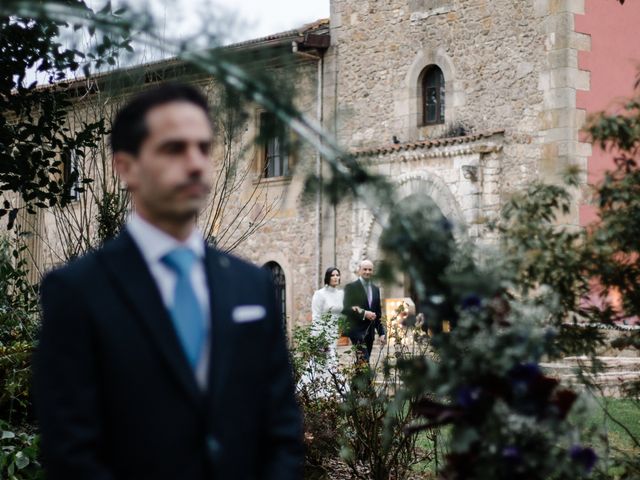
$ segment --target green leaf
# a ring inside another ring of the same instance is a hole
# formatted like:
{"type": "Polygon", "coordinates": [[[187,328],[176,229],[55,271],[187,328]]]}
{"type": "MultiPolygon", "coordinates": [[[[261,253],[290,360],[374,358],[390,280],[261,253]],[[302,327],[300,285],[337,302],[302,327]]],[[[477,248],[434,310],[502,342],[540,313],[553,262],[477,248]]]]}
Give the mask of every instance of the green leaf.
{"type": "Polygon", "coordinates": [[[15,456],[15,462],[18,469],[20,470],[24,468],[29,465],[30,461],[30,459],[22,452],[18,452],[15,456]]]}
{"type": "Polygon", "coordinates": [[[471,428],[466,428],[458,431],[456,437],[453,439],[451,448],[454,452],[458,453],[462,453],[467,452],[471,445],[475,442],[480,439],[480,436],[476,430],[471,428]]]}
{"type": "Polygon", "coordinates": [[[99,15],[104,15],[110,12],[112,7],[111,6],[111,2],[109,1],[104,5],[105,6],[96,13],[99,15]]]}

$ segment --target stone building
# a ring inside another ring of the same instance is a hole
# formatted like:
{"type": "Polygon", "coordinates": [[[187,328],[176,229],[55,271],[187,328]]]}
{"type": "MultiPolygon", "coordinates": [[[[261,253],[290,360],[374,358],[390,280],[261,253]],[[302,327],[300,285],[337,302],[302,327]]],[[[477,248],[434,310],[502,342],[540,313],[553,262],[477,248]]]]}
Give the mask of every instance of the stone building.
{"type": "MultiPolygon", "coordinates": [[[[640,5],[632,1],[621,7],[616,1],[592,0],[331,0],[331,18],[295,30],[229,47],[241,49],[285,48],[296,64],[299,106],[373,169],[388,176],[396,183],[399,202],[432,201],[458,228],[459,233],[477,242],[488,241],[483,221],[497,215],[505,198],[534,180],[556,181],[564,168],[574,164],[586,172],[593,149],[579,134],[588,112],[603,108],[601,99],[631,93],[634,73],[630,65],[640,38],[636,27],[640,19],[640,5]],[[615,91],[605,82],[594,92],[594,77],[621,68],[627,73],[615,81],[615,91]],[[599,44],[614,41],[622,47],[605,53],[599,44]]],[[[300,200],[306,168],[326,173],[317,153],[307,147],[288,157],[275,138],[264,146],[250,148],[244,160],[253,164],[256,177],[261,177],[258,188],[281,201],[273,219],[239,246],[235,252],[256,263],[270,267],[276,277],[288,327],[310,321],[310,299],[328,265],[341,268],[344,283],[355,278],[355,271],[362,258],[380,259],[378,240],[382,230],[364,204],[345,201],[334,208],[319,196],[309,201],[300,200]]],[[[257,131],[266,114],[256,107],[248,116],[247,134],[257,131]]],[[[401,282],[383,287],[384,297],[407,296],[409,287],[401,282]]],[[[584,199],[578,193],[574,209],[564,221],[579,226],[584,199]]],[[[247,182],[246,191],[256,188],[256,178],[247,182]]],[[[207,78],[193,80],[206,86],[207,78]]]]}
{"type": "MultiPolygon", "coordinates": [[[[430,198],[466,235],[477,241],[487,240],[482,220],[496,216],[504,199],[533,180],[557,181],[564,168],[574,165],[587,172],[592,156],[591,145],[579,134],[588,113],[609,107],[601,99],[632,93],[639,35],[633,25],[640,21],[640,5],[589,0],[331,0],[330,45],[319,60],[321,98],[320,120],[341,142],[374,169],[389,176],[397,185],[399,201],[409,202],[421,196],[430,198]],[[592,86],[592,79],[620,70],[613,85],[605,82],[592,86]],[[604,51],[602,44],[618,46],[604,51]]],[[[283,228],[256,235],[246,247],[247,256],[258,263],[279,262],[286,279],[286,304],[291,323],[309,321],[309,298],[326,266],[336,265],[343,270],[343,282],[353,280],[358,263],[364,258],[379,259],[378,242],[381,228],[364,205],[345,202],[334,208],[321,201],[317,205],[299,206],[283,228]],[[305,225],[308,235],[297,235],[299,225],[305,225]]],[[[584,192],[577,193],[575,208],[564,221],[577,226],[584,221],[584,192]]],[[[407,296],[408,286],[400,284],[383,288],[383,297],[407,296]]]]}

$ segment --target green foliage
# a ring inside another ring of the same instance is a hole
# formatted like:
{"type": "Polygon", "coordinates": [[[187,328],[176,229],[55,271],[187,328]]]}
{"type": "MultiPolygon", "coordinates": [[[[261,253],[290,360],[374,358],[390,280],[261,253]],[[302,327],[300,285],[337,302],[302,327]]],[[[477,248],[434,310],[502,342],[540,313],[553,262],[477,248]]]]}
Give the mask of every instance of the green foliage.
{"type": "MultiPolygon", "coordinates": [[[[640,234],[640,169],[637,164],[640,145],[640,104],[636,98],[626,103],[622,112],[616,115],[599,114],[591,119],[588,128],[592,140],[614,156],[614,168],[606,172],[593,193],[593,202],[597,207],[598,221],[584,229],[562,226],[562,216],[568,213],[573,201],[572,189],[578,186],[578,171],[568,171],[564,185],[533,185],[521,194],[514,196],[505,208],[503,221],[496,228],[502,234],[503,248],[508,254],[509,268],[514,274],[512,281],[521,293],[526,295],[544,285],[558,293],[561,307],[554,312],[554,322],[558,325],[569,319],[610,323],[640,315],[640,253],[637,240],[640,234]],[[587,301],[587,297],[593,297],[596,292],[599,296],[599,306],[587,301]],[[622,300],[619,305],[611,303],[611,293],[622,300]]],[[[588,339],[582,346],[583,351],[588,351],[593,339],[588,339]]],[[[629,346],[633,344],[635,335],[630,334],[629,346]]]]}
{"type": "Polygon", "coordinates": [[[45,478],[38,459],[38,436],[32,433],[14,431],[6,422],[0,420],[0,478],[11,480],[39,480],[45,478]]]}
{"type": "MultiPolygon", "coordinates": [[[[330,340],[324,330],[320,329],[312,335],[310,326],[295,326],[292,333],[292,344],[291,357],[296,387],[296,395],[303,412],[306,451],[305,458],[305,477],[325,474],[330,467],[326,464],[328,459],[336,458],[340,448],[336,433],[341,425],[340,404],[339,395],[335,388],[336,384],[328,381],[339,374],[336,367],[332,365],[332,371],[328,371],[327,364],[327,354],[330,340]],[[320,376],[320,371],[325,374],[320,376]]],[[[329,318],[323,318],[325,323],[329,323],[329,318]]]]}
{"type": "Polygon", "coordinates": [[[589,409],[587,426],[598,432],[606,440],[603,446],[611,452],[607,462],[602,464],[596,473],[595,478],[623,480],[637,479],[640,475],[640,467],[638,460],[640,449],[640,410],[637,400],[604,398],[596,398],[593,407],[589,409]]]}
{"type": "Polygon", "coordinates": [[[637,454],[640,450],[640,446],[635,443],[634,439],[640,439],[640,409],[637,400],[621,398],[597,398],[597,400],[588,412],[588,419],[587,426],[603,427],[607,429],[608,433],[612,439],[611,443],[612,447],[630,452],[635,450],[637,454]]]}
{"type": "Polygon", "coordinates": [[[348,392],[344,397],[341,405],[344,421],[344,425],[341,434],[341,446],[340,457],[349,467],[353,478],[383,480],[390,478],[405,479],[411,472],[413,466],[430,458],[431,452],[421,450],[415,434],[406,434],[413,417],[410,407],[411,399],[396,389],[400,386],[389,381],[389,376],[381,380],[373,369],[366,367],[351,373],[348,392]]]}
{"type": "Polygon", "coordinates": [[[640,100],[633,98],[628,101],[623,107],[623,111],[618,114],[612,114],[601,113],[590,118],[588,129],[593,141],[599,144],[603,150],[613,150],[621,152],[637,153],[640,143],[640,100]]]}
{"type": "Polygon", "coordinates": [[[97,243],[102,244],[108,240],[116,237],[120,232],[124,226],[128,203],[127,198],[119,192],[114,192],[104,191],[101,198],[97,200],[98,211],[97,218],[98,234],[97,243]]]}
{"type": "MultiPolygon", "coordinates": [[[[591,449],[579,445],[579,432],[564,420],[576,397],[572,391],[560,387],[557,381],[544,375],[539,366],[542,357],[553,349],[557,331],[539,321],[548,317],[559,300],[550,292],[542,299],[516,299],[509,293],[510,275],[504,268],[504,259],[492,258],[482,265],[471,258],[468,250],[448,248],[449,260],[437,259],[433,270],[424,269],[416,280],[424,285],[426,298],[417,308],[425,315],[424,327],[434,332],[431,343],[436,354],[399,361],[398,365],[406,389],[404,394],[419,399],[413,402],[413,413],[423,419],[414,423],[410,431],[432,430],[448,424],[451,429],[450,450],[440,474],[445,478],[525,478],[530,479],[583,478],[593,466],[591,449]],[[449,334],[438,327],[444,319],[455,325],[449,334]],[[574,459],[583,456],[585,461],[574,459]]],[[[416,234],[419,225],[414,223],[412,229],[404,231],[405,241],[438,242],[447,236],[416,234]]],[[[437,246],[427,245],[422,251],[442,252],[437,246]]],[[[408,256],[402,269],[416,263],[412,256],[408,256]]],[[[433,221],[430,227],[422,227],[423,232],[441,226],[433,221]]]]}
{"type": "MultiPolygon", "coordinates": [[[[20,206],[15,200],[18,195],[29,212],[59,204],[64,205],[71,200],[70,188],[78,179],[78,171],[71,171],[67,177],[63,176],[63,161],[72,157],[84,158],[86,148],[94,147],[105,132],[103,120],[88,122],[72,131],[67,123],[67,111],[76,92],[66,89],[61,84],[44,89],[33,78],[50,85],[62,80],[82,68],[87,75],[92,65],[97,67],[104,61],[114,60],[120,47],[128,45],[127,39],[117,42],[107,36],[97,40],[97,53],[86,54],[74,48],[65,47],[60,40],[61,34],[70,27],[64,20],[40,18],[36,21],[33,17],[20,14],[19,2],[4,2],[0,8],[0,44],[2,48],[3,67],[0,76],[0,139],[0,195],[3,201],[0,216],[7,215],[9,229],[13,228],[20,206]]],[[[84,16],[92,11],[81,0],[65,0],[51,5],[64,5],[76,9],[84,16]]],[[[34,2],[34,6],[44,8],[46,3],[34,2]]]]}
{"type": "MultiPolygon", "coordinates": [[[[624,154],[617,158],[617,168],[613,171],[607,172],[598,192],[599,214],[599,223],[591,230],[590,241],[597,253],[598,267],[594,273],[603,287],[603,296],[612,291],[618,292],[623,301],[616,312],[610,313],[612,319],[631,317],[640,315],[640,248],[637,241],[640,230],[640,169],[637,163],[637,149],[635,159],[624,154]]],[[[638,130],[637,142],[640,142],[640,130],[638,130]]],[[[640,113],[636,113],[640,119],[640,113]]]]}
{"type": "MultiPolygon", "coordinates": [[[[332,329],[322,327],[332,321],[329,315],[312,327],[298,327],[294,328],[292,356],[297,382],[296,394],[303,409],[305,425],[305,439],[307,446],[306,463],[307,477],[312,478],[314,472],[322,472],[330,477],[337,475],[336,468],[338,457],[343,461],[342,470],[346,466],[350,478],[382,480],[392,477],[398,479],[407,478],[415,464],[431,459],[430,452],[422,448],[417,435],[406,435],[406,429],[411,421],[410,399],[398,393],[400,378],[394,364],[397,358],[409,358],[423,353],[427,343],[418,344],[413,337],[414,327],[390,328],[390,338],[399,340],[400,336],[412,340],[388,348],[392,361],[377,369],[354,364],[355,353],[347,352],[347,358],[338,359],[331,354],[329,344],[336,341],[326,334],[332,329]]],[[[416,332],[418,337],[424,339],[424,335],[416,332]]]]}
{"type": "MultiPolygon", "coordinates": [[[[418,295],[421,318],[407,316],[406,325],[434,333],[427,352],[399,355],[383,369],[382,383],[375,372],[363,367],[335,373],[314,392],[299,395],[306,414],[307,440],[322,439],[312,456],[319,463],[339,448],[326,429],[343,432],[340,452],[356,477],[379,479],[404,475],[416,457],[415,432],[432,430],[447,425],[451,433],[450,451],[442,465],[441,477],[454,479],[571,479],[587,477],[597,461],[592,447],[580,439],[580,429],[565,420],[577,396],[540,370],[539,363],[544,358],[568,351],[593,351],[593,339],[580,342],[580,331],[562,326],[564,320],[598,319],[607,321],[638,313],[638,177],[634,156],[637,149],[637,103],[630,102],[626,118],[606,117],[591,130],[596,140],[623,149],[628,155],[606,179],[599,195],[601,224],[586,232],[559,228],[557,219],[568,212],[575,179],[569,179],[569,188],[535,185],[523,197],[515,197],[506,208],[504,221],[497,227],[504,237],[503,251],[495,256],[456,244],[454,229],[433,205],[396,207],[392,184],[385,177],[368,172],[366,156],[347,155],[311,121],[296,111],[290,97],[278,97],[278,81],[250,72],[218,50],[195,51],[180,43],[167,51],[213,75],[245,101],[253,101],[278,115],[277,129],[287,125],[321,152],[328,164],[327,182],[310,175],[307,184],[311,192],[323,189],[333,203],[351,197],[364,201],[385,229],[380,243],[390,259],[385,268],[389,275],[408,273],[418,295]],[[587,308],[584,304],[591,278],[603,286],[603,295],[614,289],[624,295],[623,310],[587,308]],[[441,330],[444,321],[454,326],[450,334],[441,330]]],[[[19,193],[31,209],[68,201],[59,174],[59,154],[84,152],[104,126],[85,124],[86,136],[72,136],[63,124],[68,98],[60,89],[37,90],[34,85],[24,86],[26,68],[42,69],[51,80],[60,79],[63,71],[80,69],[81,54],[58,45],[55,36],[67,22],[92,34],[103,34],[95,51],[85,56],[97,66],[114,63],[113,46],[128,46],[128,34],[134,26],[149,46],[163,44],[145,18],[111,10],[109,5],[94,14],[79,2],[48,2],[5,0],[0,7],[2,44],[16,50],[19,68],[5,76],[0,88],[3,111],[10,117],[0,119],[0,153],[3,167],[0,180],[6,191],[19,193]],[[21,34],[25,36],[28,54],[17,51],[21,34]]],[[[301,347],[298,370],[313,364],[329,369],[325,339],[312,339],[301,347]]],[[[20,333],[29,332],[29,311],[27,307],[16,332],[8,327],[6,358],[13,372],[20,371],[12,360],[23,354],[20,333]]],[[[22,442],[3,465],[26,468],[25,458],[35,459],[34,451],[18,455],[33,439],[16,436],[22,442]]],[[[18,212],[8,199],[0,213],[8,214],[11,226],[18,212]]],[[[621,478],[638,466],[632,460],[618,470],[621,478]]],[[[12,285],[5,296],[13,302],[19,288],[12,285]]],[[[105,218],[113,218],[114,207],[105,201],[105,218]]],[[[113,222],[105,221],[105,236],[111,235],[113,222]]],[[[15,378],[7,374],[5,383],[15,378]]]]}
{"type": "Polygon", "coordinates": [[[30,379],[30,359],[37,326],[38,300],[34,287],[28,283],[25,262],[20,258],[25,248],[17,248],[6,239],[1,239],[0,244],[0,419],[8,420],[17,425],[21,425],[28,419],[30,412],[30,399],[29,395],[30,379]]]}
{"type": "MultiPolygon", "coordinates": [[[[640,253],[637,239],[640,232],[640,169],[638,165],[640,142],[640,106],[636,98],[626,103],[621,113],[614,115],[599,114],[590,119],[588,130],[593,142],[612,154],[614,168],[606,172],[594,189],[593,202],[597,209],[598,221],[583,229],[562,225],[562,219],[569,211],[578,182],[577,171],[569,172],[564,185],[534,185],[521,195],[517,195],[506,205],[503,221],[495,227],[501,234],[508,272],[511,272],[510,289],[518,296],[536,298],[540,292],[554,292],[558,302],[550,309],[548,321],[558,332],[548,355],[585,354],[591,355],[592,371],[582,372],[581,377],[589,389],[594,388],[593,379],[588,375],[597,372],[596,350],[605,343],[601,330],[585,327],[591,323],[602,324],[638,319],[640,315],[640,253]]],[[[636,478],[640,469],[637,456],[612,448],[603,450],[604,464],[598,476],[617,478],[636,478]]],[[[610,346],[619,349],[640,347],[640,331],[632,330],[615,338],[610,346]]],[[[640,381],[625,383],[625,394],[636,401],[628,404],[637,416],[640,381]]],[[[633,445],[640,445],[637,433],[620,422],[605,408],[606,414],[613,424],[625,429],[625,435],[633,445]]]]}
{"type": "Polygon", "coordinates": [[[591,274],[595,270],[594,259],[596,253],[588,242],[587,233],[582,229],[563,226],[559,220],[570,211],[573,199],[570,189],[578,186],[578,172],[572,169],[565,177],[565,185],[533,184],[523,192],[515,195],[505,205],[501,221],[492,227],[500,233],[501,248],[504,253],[504,271],[511,290],[515,295],[535,298],[539,292],[550,290],[557,294],[557,301],[549,311],[549,320],[558,332],[555,351],[547,352],[553,356],[562,356],[572,354],[594,353],[595,349],[601,342],[598,332],[591,330],[576,329],[566,324],[567,320],[580,321],[590,320],[597,313],[584,302],[591,292],[591,274]]]}

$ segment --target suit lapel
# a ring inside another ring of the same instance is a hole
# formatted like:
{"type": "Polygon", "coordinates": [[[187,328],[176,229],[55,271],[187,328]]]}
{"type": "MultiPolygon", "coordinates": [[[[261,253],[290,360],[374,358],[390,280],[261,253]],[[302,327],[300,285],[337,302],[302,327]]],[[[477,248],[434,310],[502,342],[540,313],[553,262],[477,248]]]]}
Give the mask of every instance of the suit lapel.
{"type": "Polygon", "coordinates": [[[205,266],[209,291],[210,307],[211,315],[209,378],[208,385],[209,391],[213,398],[219,398],[221,392],[229,371],[229,366],[232,361],[233,343],[232,308],[234,304],[234,290],[230,282],[231,276],[229,259],[211,248],[207,248],[205,256],[205,266]]]}
{"type": "MultiPolygon", "coordinates": [[[[360,285],[360,289],[362,293],[362,304],[368,307],[369,308],[371,308],[371,305],[369,303],[366,287],[360,279],[359,279],[355,281],[360,285]]],[[[372,290],[372,302],[373,300],[373,288],[372,290]]]]}
{"type": "Polygon", "coordinates": [[[99,257],[110,275],[117,290],[133,312],[135,317],[147,332],[148,337],[157,348],[170,373],[177,381],[186,394],[200,406],[201,395],[197,386],[194,374],[181,347],[180,343],[169,315],[164,305],[156,283],[135,243],[128,233],[124,232],[101,251],[99,257]]]}
{"type": "Polygon", "coordinates": [[[378,286],[372,284],[372,304],[381,304],[380,289],[378,286]]]}

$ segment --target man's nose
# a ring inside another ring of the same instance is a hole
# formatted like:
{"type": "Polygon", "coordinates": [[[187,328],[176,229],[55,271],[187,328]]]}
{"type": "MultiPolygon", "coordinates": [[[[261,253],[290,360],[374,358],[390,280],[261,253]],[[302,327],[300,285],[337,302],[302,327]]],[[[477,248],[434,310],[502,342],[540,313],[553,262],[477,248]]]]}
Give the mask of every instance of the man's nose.
{"type": "Polygon", "coordinates": [[[203,153],[198,145],[193,145],[188,149],[186,157],[186,162],[188,167],[190,171],[203,171],[209,161],[209,159],[207,155],[203,153]]]}

